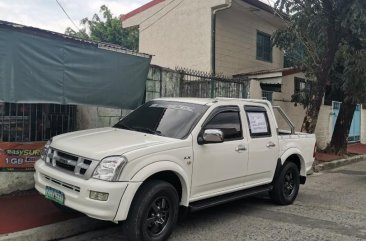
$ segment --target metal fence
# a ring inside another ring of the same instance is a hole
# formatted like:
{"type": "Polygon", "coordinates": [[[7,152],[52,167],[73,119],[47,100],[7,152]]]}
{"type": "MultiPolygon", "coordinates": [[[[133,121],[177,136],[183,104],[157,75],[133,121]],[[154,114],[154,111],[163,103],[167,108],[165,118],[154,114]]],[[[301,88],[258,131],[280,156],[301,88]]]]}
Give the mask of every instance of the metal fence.
{"type": "Polygon", "coordinates": [[[76,124],[76,106],[69,105],[47,104],[15,104],[0,102],[0,141],[9,142],[23,142],[44,141],[49,139],[54,136],[75,130],[76,124]]]}
{"type": "Polygon", "coordinates": [[[234,78],[226,76],[214,75],[209,73],[191,70],[187,69],[177,68],[176,71],[181,74],[180,87],[180,97],[188,97],[211,98],[218,97],[241,98],[247,98],[249,90],[249,82],[247,78],[234,78]]]}

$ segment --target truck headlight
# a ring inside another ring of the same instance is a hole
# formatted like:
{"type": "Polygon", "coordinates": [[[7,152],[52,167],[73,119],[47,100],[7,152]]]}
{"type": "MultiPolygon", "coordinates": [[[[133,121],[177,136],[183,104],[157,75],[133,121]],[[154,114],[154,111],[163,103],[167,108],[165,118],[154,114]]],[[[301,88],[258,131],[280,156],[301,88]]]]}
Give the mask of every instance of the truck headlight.
{"type": "Polygon", "coordinates": [[[41,151],[41,159],[44,161],[46,161],[48,152],[51,144],[52,142],[52,138],[49,140],[48,140],[44,147],[41,151]]]}
{"type": "Polygon", "coordinates": [[[94,178],[107,181],[115,181],[118,177],[122,170],[125,166],[127,164],[127,160],[125,157],[121,156],[112,156],[102,159],[102,160],[99,164],[95,170],[93,174],[93,178],[94,178]]]}

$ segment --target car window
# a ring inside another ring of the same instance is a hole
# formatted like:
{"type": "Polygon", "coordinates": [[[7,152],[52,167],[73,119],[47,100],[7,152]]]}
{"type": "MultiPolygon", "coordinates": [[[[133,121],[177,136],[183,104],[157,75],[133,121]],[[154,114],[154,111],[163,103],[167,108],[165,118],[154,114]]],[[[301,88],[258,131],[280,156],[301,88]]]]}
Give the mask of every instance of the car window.
{"type": "Polygon", "coordinates": [[[183,139],[186,138],[208,108],[207,106],[182,102],[166,101],[150,101],[139,108],[123,119],[114,126],[116,128],[127,129],[133,131],[144,132],[157,135],[179,139],[183,139]]]}
{"type": "Polygon", "coordinates": [[[248,125],[251,137],[266,137],[271,136],[271,131],[269,122],[267,112],[264,108],[256,107],[245,107],[247,117],[248,121],[248,125]]]}
{"type": "Polygon", "coordinates": [[[218,129],[222,131],[224,135],[224,141],[236,140],[242,138],[242,133],[241,122],[239,112],[235,111],[225,111],[217,114],[207,123],[204,129],[218,129]]]}

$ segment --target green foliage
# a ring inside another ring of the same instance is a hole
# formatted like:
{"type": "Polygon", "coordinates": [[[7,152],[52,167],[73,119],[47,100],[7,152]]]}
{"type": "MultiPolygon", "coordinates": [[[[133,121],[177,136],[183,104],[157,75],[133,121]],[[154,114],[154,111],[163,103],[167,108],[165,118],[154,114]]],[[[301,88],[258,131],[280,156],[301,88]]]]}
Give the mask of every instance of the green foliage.
{"type": "MultiPolygon", "coordinates": [[[[366,1],[362,0],[309,0],[305,1],[297,0],[277,0],[275,7],[278,10],[285,11],[289,16],[289,20],[286,28],[278,30],[273,37],[274,45],[284,50],[287,62],[300,69],[309,77],[319,81],[318,77],[323,67],[324,61],[329,55],[329,51],[328,47],[331,41],[336,42],[336,55],[331,59],[332,63],[327,79],[328,84],[331,83],[334,99],[348,98],[358,103],[365,102],[366,80],[365,75],[366,69],[365,52],[366,46],[365,42],[366,36],[366,1]],[[335,35],[331,39],[327,34],[330,28],[334,29],[335,35]]],[[[294,96],[293,101],[307,106],[309,104],[307,99],[294,96]]]]}
{"type": "Polygon", "coordinates": [[[341,23],[343,33],[341,42],[338,49],[334,66],[331,73],[334,77],[334,81],[332,81],[332,87],[342,93],[344,102],[357,104],[366,102],[366,94],[365,96],[366,88],[366,2],[363,0],[353,0],[349,10],[345,13],[344,18],[341,23]]]}
{"type": "Polygon", "coordinates": [[[70,27],[66,29],[65,34],[75,37],[101,42],[111,43],[119,45],[128,49],[134,50],[138,50],[138,44],[139,32],[137,28],[123,29],[121,21],[119,18],[113,16],[111,12],[106,5],[100,7],[101,18],[98,14],[94,14],[91,20],[87,18],[81,19],[81,25],[84,27],[77,32],[70,28],[70,27]]]}
{"type": "Polygon", "coordinates": [[[366,103],[366,0],[277,0],[276,8],[289,14],[288,27],[277,31],[273,38],[274,44],[284,50],[295,67],[302,69],[309,77],[313,76],[316,82],[315,91],[309,95],[309,99],[294,96],[293,101],[308,107],[303,126],[305,130],[315,131],[316,122],[326,85],[331,85],[332,100],[342,101],[342,103],[333,134],[329,149],[336,153],[346,152],[347,139],[353,116],[353,109],[357,103],[366,103]],[[299,55],[299,46],[303,48],[303,55],[299,55]]]}
{"type": "Polygon", "coordinates": [[[312,93],[313,86],[313,82],[309,80],[307,80],[305,84],[306,86],[305,88],[295,93],[291,96],[291,101],[295,103],[295,105],[296,107],[299,102],[303,107],[305,109],[309,106],[312,93]]]}

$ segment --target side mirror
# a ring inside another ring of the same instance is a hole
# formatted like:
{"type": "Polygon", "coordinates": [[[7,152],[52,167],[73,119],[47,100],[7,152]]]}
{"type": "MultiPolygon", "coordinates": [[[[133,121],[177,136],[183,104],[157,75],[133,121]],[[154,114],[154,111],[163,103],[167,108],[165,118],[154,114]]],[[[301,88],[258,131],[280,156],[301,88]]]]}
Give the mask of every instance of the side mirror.
{"type": "Polygon", "coordinates": [[[198,144],[202,145],[203,144],[216,143],[220,143],[224,142],[224,136],[222,131],[218,129],[206,129],[208,130],[204,130],[203,134],[198,137],[198,144]]]}

